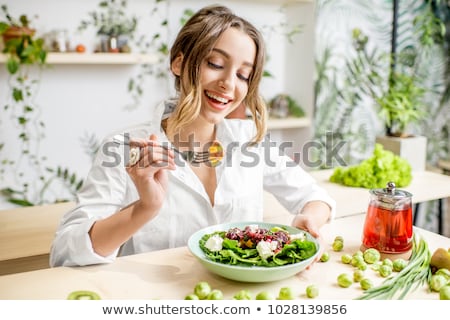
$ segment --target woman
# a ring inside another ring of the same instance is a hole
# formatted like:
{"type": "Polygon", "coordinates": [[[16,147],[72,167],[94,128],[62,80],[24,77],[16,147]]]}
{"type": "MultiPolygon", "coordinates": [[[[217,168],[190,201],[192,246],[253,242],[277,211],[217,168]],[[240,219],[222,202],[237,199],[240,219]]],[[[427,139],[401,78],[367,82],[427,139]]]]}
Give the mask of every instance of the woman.
{"type": "Polygon", "coordinates": [[[65,214],[52,245],[50,264],[70,266],[110,262],[118,255],[125,255],[186,245],[188,237],[194,232],[209,225],[225,222],[262,220],[263,189],[273,193],[286,208],[294,214],[293,225],[308,231],[318,238],[320,227],[332,218],[335,204],[322,189],[318,187],[310,176],[298,166],[293,166],[289,158],[279,154],[279,150],[264,141],[266,122],[266,109],[258,91],[263,69],[265,50],[262,37],[255,27],[223,6],[211,6],[198,11],[180,31],[171,50],[170,64],[178,94],[177,99],[165,101],[155,112],[155,116],[149,122],[124,131],[131,139],[127,145],[112,145],[112,137],[105,141],[78,196],[79,207],[65,214]],[[172,150],[172,146],[180,152],[205,150],[216,140],[225,148],[226,157],[217,166],[207,162],[189,163],[172,150]],[[252,112],[253,120],[224,119],[242,104],[252,112]],[[129,151],[129,146],[139,149],[138,162],[124,165],[129,151]]]}

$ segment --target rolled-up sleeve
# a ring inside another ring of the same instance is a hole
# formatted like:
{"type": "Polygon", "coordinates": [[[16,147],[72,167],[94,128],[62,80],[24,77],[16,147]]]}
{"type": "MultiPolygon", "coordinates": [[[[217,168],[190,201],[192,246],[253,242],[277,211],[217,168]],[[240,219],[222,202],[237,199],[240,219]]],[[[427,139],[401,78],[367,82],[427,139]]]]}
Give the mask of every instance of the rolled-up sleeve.
{"type": "MultiPolygon", "coordinates": [[[[125,199],[127,184],[127,175],[122,162],[119,161],[113,162],[110,154],[100,151],[97,156],[91,169],[81,189],[77,195],[77,208],[65,213],[57,229],[50,251],[50,266],[77,266],[102,263],[108,263],[113,262],[118,253],[118,249],[110,255],[105,257],[99,255],[94,252],[89,234],[90,229],[97,220],[105,218],[113,214],[128,204],[125,199]]],[[[115,152],[120,152],[118,147],[115,152]]]]}

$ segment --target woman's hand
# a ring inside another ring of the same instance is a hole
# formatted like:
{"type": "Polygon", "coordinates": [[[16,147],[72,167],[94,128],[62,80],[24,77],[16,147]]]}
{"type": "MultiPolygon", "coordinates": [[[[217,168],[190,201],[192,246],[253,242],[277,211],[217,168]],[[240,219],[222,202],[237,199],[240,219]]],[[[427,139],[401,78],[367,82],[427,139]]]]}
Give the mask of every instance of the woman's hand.
{"type": "Polygon", "coordinates": [[[140,148],[140,160],[135,164],[126,168],[126,169],[137,189],[139,196],[139,201],[135,203],[135,207],[138,207],[149,213],[156,214],[162,206],[165,198],[168,182],[167,170],[175,170],[174,152],[158,143],[156,135],[152,134],[149,139],[136,139],[130,140],[130,148],[140,148]]]}
{"type": "Polygon", "coordinates": [[[325,246],[321,234],[321,227],[329,220],[331,213],[331,208],[325,203],[321,201],[311,201],[304,206],[301,213],[297,214],[292,223],[293,226],[308,232],[317,239],[320,245],[320,251],[316,258],[315,262],[319,261],[324,251],[325,246]]]}

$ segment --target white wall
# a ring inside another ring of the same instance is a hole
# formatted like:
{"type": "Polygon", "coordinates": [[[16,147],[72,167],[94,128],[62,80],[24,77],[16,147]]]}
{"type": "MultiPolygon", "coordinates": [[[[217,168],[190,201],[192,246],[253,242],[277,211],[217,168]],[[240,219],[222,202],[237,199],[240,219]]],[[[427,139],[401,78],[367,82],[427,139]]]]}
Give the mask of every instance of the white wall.
{"type": "MultiPolygon", "coordinates": [[[[132,102],[131,96],[127,93],[127,82],[138,70],[139,66],[129,65],[54,65],[49,69],[44,71],[37,102],[42,109],[42,119],[46,125],[46,136],[41,145],[42,154],[48,156],[47,165],[68,167],[80,176],[86,176],[92,160],[84,152],[79,139],[88,134],[93,134],[99,139],[112,131],[144,120],[152,113],[152,107],[169,94],[172,89],[171,81],[163,79],[147,79],[141,106],[131,111],[124,108],[132,102]]],[[[311,42],[313,18],[309,10],[307,14],[302,9],[305,4],[295,5],[296,10],[290,11],[290,19],[300,19],[296,23],[307,24],[306,31],[294,45],[286,44],[285,38],[276,33],[266,34],[269,52],[267,69],[276,76],[272,79],[264,79],[261,88],[264,98],[269,99],[280,92],[290,92],[307,109],[308,113],[312,113],[312,47],[306,48],[306,72],[301,66],[301,58],[296,59],[292,53],[297,51],[301,57],[305,39],[311,42]],[[286,54],[290,60],[286,62],[286,54]]],[[[38,18],[33,20],[33,26],[38,30],[38,34],[43,34],[54,29],[67,29],[72,47],[81,42],[87,46],[88,51],[94,50],[96,41],[95,30],[90,30],[80,34],[75,31],[81,20],[87,17],[87,12],[97,9],[98,1],[88,0],[40,0],[36,1],[22,0],[2,0],[0,4],[6,4],[14,17],[25,12],[31,17],[37,14],[38,18]]],[[[260,1],[220,1],[259,27],[275,26],[283,22],[286,17],[285,13],[280,13],[280,2],[260,1]]],[[[6,141],[0,158],[17,156],[19,151],[14,143],[18,136],[11,128],[3,108],[8,93],[7,76],[4,65],[0,65],[0,142],[6,141]]],[[[167,13],[170,18],[168,40],[170,44],[180,26],[179,18],[185,8],[198,9],[206,4],[217,3],[217,1],[191,1],[172,0],[160,7],[162,17],[167,13]]],[[[140,17],[140,27],[137,33],[145,33],[147,29],[151,35],[159,26],[159,21],[151,17],[150,13],[154,4],[154,0],[128,0],[130,12],[140,17]]],[[[0,188],[12,185],[13,174],[6,173],[4,181],[0,180],[0,188]]],[[[299,138],[297,130],[293,136],[299,138]]],[[[8,205],[0,203],[0,208],[8,205]]]]}

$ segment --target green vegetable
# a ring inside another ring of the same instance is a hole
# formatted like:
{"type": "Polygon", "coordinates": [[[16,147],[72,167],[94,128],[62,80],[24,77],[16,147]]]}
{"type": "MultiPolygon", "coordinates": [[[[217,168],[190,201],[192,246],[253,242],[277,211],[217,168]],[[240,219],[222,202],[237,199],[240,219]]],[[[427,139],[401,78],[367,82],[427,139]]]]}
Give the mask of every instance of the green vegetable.
{"type": "Polygon", "coordinates": [[[364,272],[362,270],[358,269],[359,270],[355,270],[353,274],[353,281],[356,282],[360,282],[364,277],[364,272]]]}
{"type": "Polygon", "coordinates": [[[382,266],[382,262],[378,261],[379,262],[376,262],[372,264],[371,265],[371,269],[375,271],[379,272],[380,267],[382,266]]]}
{"type": "Polygon", "coordinates": [[[280,300],[292,300],[294,299],[292,291],[293,290],[289,287],[282,287],[281,289],[280,287],[279,293],[277,299],[280,300]]]}
{"type": "Polygon", "coordinates": [[[206,298],[206,300],[223,300],[223,295],[222,291],[217,289],[214,289],[210,291],[206,298]]]}
{"type": "Polygon", "coordinates": [[[408,263],[405,259],[399,258],[393,261],[393,270],[397,272],[399,272],[405,268],[408,263]]]}
{"type": "MultiPolygon", "coordinates": [[[[251,248],[243,247],[239,241],[226,238],[226,231],[219,231],[209,234],[205,234],[199,241],[199,245],[209,259],[219,263],[235,265],[241,264],[246,265],[251,265],[269,267],[273,267],[291,264],[306,260],[315,255],[318,250],[315,242],[309,240],[295,239],[283,245],[281,249],[269,257],[263,258],[259,254],[255,243],[255,248],[251,248]],[[219,235],[224,239],[222,243],[222,249],[218,251],[210,251],[205,245],[208,239],[215,235],[219,235]]],[[[270,229],[267,234],[272,236],[272,235],[270,229]]]]}
{"type": "Polygon", "coordinates": [[[67,300],[101,300],[100,296],[95,292],[86,290],[80,290],[78,291],[74,291],[69,294],[67,298],[67,300]]]}
{"type": "Polygon", "coordinates": [[[332,245],[332,249],[337,252],[342,251],[344,247],[343,241],[337,240],[335,240],[332,245]]]}
{"type": "Polygon", "coordinates": [[[321,257],[320,260],[322,262],[327,262],[329,260],[330,256],[328,252],[324,252],[321,257]]]}
{"type": "Polygon", "coordinates": [[[438,269],[435,273],[436,275],[440,275],[444,276],[449,283],[450,283],[450,270],[449,270],[445,268],[440,268],[442,269],[438,269]]]}
{"type": "Polygon", "coordinates": [[[394,276],[390,276],[379,286],[366,290],[364,294],[356,299],[362,300],[375,299],[403,299],[407,293],[418,288],[421,285],[428,282],[431,275],[430,262],[431,258],[431,254],[429,250],[428,245],[425,240],[416,234],[414,234],[413,241],[412,255],[408,264],[406,267],[394,276]]]}
{"type": "Polygon", "coordinates": [[[388,265],[381,265],[379,269],[379,273],[381,276],[385,278],[392,274],[392,267],[388,265]]]}
{"type": "Polygon", "coordinates": [[[207,298],[211,291],[211,287],[208,282],[202,281],[196,284],[194,288],[194,294],[197,295],[198,298],[202,300],[207,298]]]}
{"type": "Polygon", "coordinates": [[[186,295],[184,300],[199,300],[199,297],[195,294],[188,294],[187,297],[186,295]]]}
{"type": "Polygon", "coordinates": [[[411,166],[407,160],[396,155],[390,151],[384,150],[381,144],[375,144],[373,155],[369,158],[357,165],[346,167],[336,167],[333,172],[330,178],[330,181],[336,183],[354,187],[360,187],[372,189],[375,188],[384,188],[389,181],[394,182],[397,187],[404,187],[409,185],[412,179],[412,171],[411,166]]]}
{"type": "Polygon", "coordinates": [[[393,267],[393,263],[391,259],[387,258],[386,258],[384,259],[383,259],[382,263],[383,265],[387,265],[391,267],[392,269],[393,267]]]}
{"type": "Polygon", "coordinates": [[[319,290],[317,286],[315,285],[310,285],[306,287],[306,294],[308,298],[314,298],[318,296],[319,292],[319,290]]]}
{"type": "Polygon", "coordinates": [[[352,256],[349,254],[343,254],[341,257],[341,261],[345,264],[350,264],[350,263],[352,260],[352,256]]]}
{"type": "Polygon", "coordinates": [[[238,300],[252,300],[251,294],[249,290],[241,290],[235,294],[233,298],[233,299],[238,300]]]}
{"type": "Polygon", "coordinates": [[[255,299],[258,300],[272,300],[275,298],[270,293],[266,291],[261,291],[263,292],[259,292],[256,296],[255,299]]]}
{"type": "Polygon", "coordinates": [[[366,278],[364,278],[359,282],[361,287],[363,290],[367,290],[373,287],[373,283],[370,279],[366,278]]]}
{"type": "Polygon", "coordinates": [[[338,275],[337,281],[338,285],[344,288],[346,288],[350,287],[353,282],[352,278],[347,274],[345,273],[338,275]]]}
{"type": "Polygon", "coordinates": [[[450,285],[445,285],[447,286],[442,287],[439,292],[439,296],[440,300],[450,300],[450,285]]]}
{"type": "Polygon", "coordinates": [[[432,291],[439,292],[441,288],[445,286],[448,282],[444,275],[435,274],[430,277],[429,286],[432,291]]]}
{"type": "Polygon", "coordinates": [[[357,267],[358,264],[365,263],[364,258],[362,256],[358,255],[353,255],[351,261],[352,262],[350,262],[353,267],[357,267]]]}
{"type": "Polygon", "coordinates": [[[363,261],[359,261],[356,265],[356,266],[358,269],[363,271],[367,269],[367,263],[363,261]]]}
{"type": "Polygon", "coordinates": [[[365,262],[369,264],[372,264],[378,262],[380,259],[380,253],[377,249],[373,248],[369,248],[363,252],[363,257],[365,262]]]}

